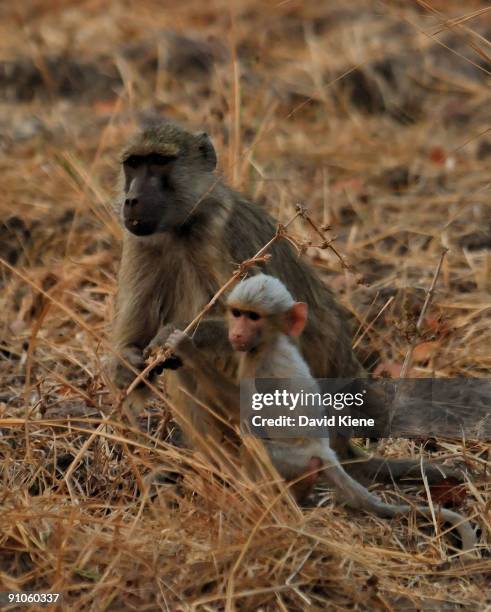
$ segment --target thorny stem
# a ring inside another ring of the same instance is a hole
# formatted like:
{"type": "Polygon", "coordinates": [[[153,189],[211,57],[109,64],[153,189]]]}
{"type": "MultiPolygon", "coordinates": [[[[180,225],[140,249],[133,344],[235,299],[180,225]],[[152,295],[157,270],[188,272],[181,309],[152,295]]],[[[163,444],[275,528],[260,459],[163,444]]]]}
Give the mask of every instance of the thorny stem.
{"type": "Polygon", "coordinates": [[[188,333],[198,324],[201,319],[215,304],[218,300],[246,271],[249,268],[261,261],[265,261],[267,251],[278,239],[284,237],[287,227],[301,214],[297,212],[286,225],[279,224],[273,238],[267,243],[251,258],[242,262],[239,266],[238,269],[232,276],[219,290],[185,329],[184,332],[188,333]]]}
{"type": "Polygon", "coordinates": [[[416,333],[411,341],[407,351],[399,377],[401,378],[405,378],[408,372],[412,362],[413,351],[421,335],[421,331],[426,313],[427,310],[431,302],[444,259],[449,249],[445,248],[442,252],[429,289],[426,294],[425,300],[416,325],[416,333]]]}
{"type": "Polygon", "coordinates": [[[353,270],[352,266],[346,262],[342,256],[332,244],[335,239],[328,240],[325,235],[323,231],[318,227],[307,213],[307,209],[301,204],[297,204],[296,209],[301,216],[306,220],[309,225],[321,238],[323,242],[317,248],[324,249],[329,248],[337,257],[341,263],[342,267],[350,271],[354,271],[353,270]]]}
{"type": "MultiPolygon", "coordinates": [[[[237,270],[230,278],[215,294],[192,321],[188,324],[183,333],[189,333],[199,322],[202,318],[216,303],[219,299],[239,278],[243,276],[247,269],[259,262],[264,262],[266,257],[267,252],[273,244],[279,239],[284,237],[289,226],[296,218],[304,215],[304,210],[297,207],[297,211],[293,217],[285,224],[278,224],[276,231],[273,237],[251,258],[242,262],[239,266],[237,270]]],[[[164,349],[138,374],[126,390],[126,396],[128,396],[156,365],[168,358],[171,353],[170,349],[164,349]]]]}

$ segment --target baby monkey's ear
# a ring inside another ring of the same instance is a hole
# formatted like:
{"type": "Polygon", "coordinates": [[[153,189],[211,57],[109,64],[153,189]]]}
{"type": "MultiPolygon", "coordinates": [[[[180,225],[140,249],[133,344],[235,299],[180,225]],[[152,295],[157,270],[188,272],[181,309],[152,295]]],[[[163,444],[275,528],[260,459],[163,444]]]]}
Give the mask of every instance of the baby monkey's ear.
{"type": "Polygon", "coordinates": [[[302,302],[296,302],[290,309],[287,314],[287,328],[286,332],[289,336],[296,337],[301,335],[307,323],[308,311],[308,307],[306,303],[302,302]]]}

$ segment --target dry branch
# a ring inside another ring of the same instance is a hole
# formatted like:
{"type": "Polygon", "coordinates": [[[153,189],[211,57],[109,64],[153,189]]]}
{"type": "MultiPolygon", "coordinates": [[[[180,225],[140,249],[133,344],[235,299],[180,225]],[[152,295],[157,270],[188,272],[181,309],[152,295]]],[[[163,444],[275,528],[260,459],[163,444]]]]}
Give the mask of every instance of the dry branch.
{"type": "Polygon", "coordinates": [[[420,339],[425,316],[434,294],[436,284],[440,273],[444,258],[448,251],[446,248],[441,254],[437,267],[434,273],[430,287],[426,293],[425,300],[418,319],[414,336],[411,341],[406,354],[400,374],[400,378],[405,378],[411,366],[414,348],[420,339]]]}

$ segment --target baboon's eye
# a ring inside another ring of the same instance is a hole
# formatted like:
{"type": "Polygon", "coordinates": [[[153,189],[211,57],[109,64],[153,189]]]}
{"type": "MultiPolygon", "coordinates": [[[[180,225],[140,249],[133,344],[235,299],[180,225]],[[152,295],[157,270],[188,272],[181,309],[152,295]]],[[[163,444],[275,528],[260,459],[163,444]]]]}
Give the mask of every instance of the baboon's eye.
{"type": "Polygon", "coordinates": [[[258,313],[253,311],[249,311],[248,314],[248,318],[253,321],[258,321],[260,318],[261,320],[261,315],[258,313]]]}
{"type": "Polygon", "coordinates": [[[235,318],[239,318],[242,314],[241,310],[240,310],[236,308],[232,308],[231,311],[232,316],[235,318]]]}
{"type": "Polygon", "coordinates": [[[131,155],[124,161],[124,165],[129,167],[134,168],[138,167],[142,162],[142,157],[140,156],[135,155],[131,155]]]}

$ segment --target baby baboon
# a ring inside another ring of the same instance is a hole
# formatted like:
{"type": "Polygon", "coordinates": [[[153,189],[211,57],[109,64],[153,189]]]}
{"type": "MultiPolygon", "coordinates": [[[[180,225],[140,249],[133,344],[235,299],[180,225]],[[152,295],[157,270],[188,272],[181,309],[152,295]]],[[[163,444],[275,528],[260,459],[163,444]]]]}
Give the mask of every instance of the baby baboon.
{"type": "MultiPolygon", "coordinates": [[[[228,297],[229,340],[234,350],[240,353],[239,364],[239,377],[247,386],[250,399],[256,391],[254,379],[282,379],[281,388],[289,394],[311,393],[313,397],[320,396],[320,390],[298,348],[292,339],[301,336],[307,320],[307,304],[295,302],[285,286],[276,278],[261,273],[239,283],[228,297]]],[[[354,509],[372,512],[381,517],[391,517],[412,512],[412,506],[386,504],[346,473],[329,443],[329,438],[310,437],[275,437],[280,427],[270,427],[265,445],[276,469],[286,479],[299,481],[293,491],[298,500],[308,494],[318,476],[334,487],[340,499],[354,509]]],[[[236,417],[239,413],[239,387],[226,379],[209,364],[195,347],[193,340],[177,329],[169,336],[168,344],[183,361],[183,373],[190,367],[211,399],[236,417]]],[[[461,515],[442,508],[439,512],[443,520],[455,526],[461,537],[464,551],[470,551],[476,544],[474,533],[461,515]]],[[[319,418],[325,414],[320,400],[308,416],[319,418]]],[[[431,519],[431,509],[427,506],[416,506],[415,510],[431,519]]]]}
{"type": "MultiPolygon", "coordinates": [[[[124,150],[122,158],[120,211],[125,229],[113,334],[115,347],[137,370],[143,367],[145,351],[165,340],[170,330],[185,327],[232,274],[237,264],[251,257],[274,236],[277,224],[264,210],[228,187],[214,173],[217,159],[214,147],[205,132],[193,134],[168,121],[145,127],[124,150]]],[[[366,375],[351,348],[351,334],[346,313],[309,263],[298,255],[286,240],[273,243],[270,259],[263,266],[265,272],[281,280],[292,294],[310,306],[310,316],[299,343],[301,351],[315,378],[358,378],[366,375]]],[[[420,478],[419,460],[368,457],[345,437],[333,436],[331,446],[341,459],[362,456],[367,460],[354,464],[357,478],[376,478],[381,481],[410,476],[420,478]]],[[[223,305],[219,302],[210,318],[201,322],[194,335],[196,345],[207,350],[207,359],[226,375],[233,375],[237,362],[227,340],[225,325],[217,316],[223,312],[223,305]]],[[[191,444],[199,445],[204,433],[222,438],[224,429],[198,405],[178,392],[173,372],[169,375],[168,388],[181,425],[191,444]]],[[[128,385],[135,376],[119,362],[115,367],[115,383],[121,387],[128,385]]],[[[426,475],[431,483],[445,478],[445,470],[435,465],[426,465],[426,475]]],[[[378,410],[376,405],[366,410],[378,410]]]]}

